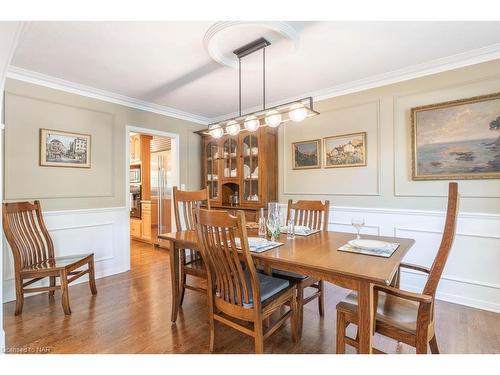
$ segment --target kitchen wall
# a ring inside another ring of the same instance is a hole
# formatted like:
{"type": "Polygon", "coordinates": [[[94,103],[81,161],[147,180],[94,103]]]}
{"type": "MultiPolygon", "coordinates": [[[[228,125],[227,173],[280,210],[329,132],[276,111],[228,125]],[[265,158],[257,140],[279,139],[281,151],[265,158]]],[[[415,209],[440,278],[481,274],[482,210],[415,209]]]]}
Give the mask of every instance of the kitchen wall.
{"type": "MultiPolygon", "coordinates": [[[[350,223],[351,217],[358,216],[364,217],[367,223],[365,233],[415,238],[417,242],[406,258],[410,261],[430,265],[437,249],[443,225],[448,181],[411,181],[410,109],[417,106],[500,92],[500,60],[481,64],[387,86],[315,102],[315,108],[322,114],[297,124],[289,123],[279,129],[279,198],[283,204],[289,199],[329,199],[332,206],[330,227],[335,230],[352,231],[350,223]],[[297,141],[314,139],[356,132],[367,132],[367,167],[291,170],[291,143],[297,141]]],[[[500,179],[459,181],[459,190],[461,195],[459,224],[454,248],[445,271],[438,296],[449,301],[500,311],[500,183],[500,179]]],[[[424,276],[409,271],[403,278],[403,283],[408,289],[417,290],[423,285],[424,276]]]]}
{"type": "MultiPolygon", "coordinates": [[[[180,182],[190,189],[197,189],[200,184],[200,137],[192,133],[204,126],[183,120],[156,114],[8,78],[5,88],[5,170],[4,199],[8,201],[41,199],[49,231],[54,239],[57,255],[79,254],[92,251],[96,254],[96,270],[99,277],[129,270],[128,235],[129,231],[126,190],[125,148],[126,142],[125,129],[127,125],[179,134],[180,168],[180,182]],[[87,134],[91,134],[91,169],[39,167],[39,128],[47,128],[87,134]]],[[[9,251],[4,251],[4,301],[14,299],[12,258],[9,251]]]]}

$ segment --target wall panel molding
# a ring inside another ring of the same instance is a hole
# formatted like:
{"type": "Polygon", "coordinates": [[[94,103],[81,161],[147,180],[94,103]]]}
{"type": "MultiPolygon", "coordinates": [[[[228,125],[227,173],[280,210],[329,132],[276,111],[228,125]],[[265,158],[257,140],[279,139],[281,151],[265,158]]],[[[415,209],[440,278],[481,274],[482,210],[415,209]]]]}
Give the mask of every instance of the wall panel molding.
{"type": "Polygon", "coordinates": [[[10,66],[7,72],[7,77],[13,79],[38,85],[91,98],[158,114],[189,121],[200,124],[206,125],[212,122],[211,119],[182,111],[165,106],[118,94],[104,90],[80,84],[15,66],[10,66]]]}
{"type": "MultiPolygon", "coordinates": [[[[500,275],[497,268],[500,263],[500,214],[460,213],[458,220],[458,226],[454,244],[449,259],[438,288],[437,299],[500,313],[500,275]]],[[[330,230],[334,230],[353,233],[355,232],[350,223],[351,217],[364,217],[366,225],[361,234],[372,234],[391,237],[397,236],[416,239],[416,242],[404,259],[409,262],[428,266],[432,264],[440,243],[445,219],[445,211],[436,211],[350,207],[341,207],[333,206],[330,210],[330,230]]],[[[402,288],[410,291],[421,292],[425,283],[426,275],[410,270],[403,270],[401,282],[402,288]]],[[[282,210],[286,210],[286,204],[281,204],[282,210]]]]}
{"type": "MultiPolygon", "coordinates": [[[[417,197],[421,198],[432,197],[447,197],[447,181],[442,180],[416,181],[411,180],[411,133],[410,110],[413,107],[495,93],[500,91],[500,74],[496,73],[478,78],[456,81],[436,87],[417,90],[403,94],[397,94],[393,96],[393,130],[393,169],[394,197],[417,197]],[[412,184],[418,184],[419,188],[411,188],[412,184]]],[[[500,198],[498,179],[482,179],[474,180],[460,180],[462,198],[500,198]]]]}
{"type": "Polygon", "coordinates": [[[13,140],[6,144],[5,151],[6,159],[5,174],[10,179],[5,181],[4,193],[7,201],[42,199],[109,198],[115,195],[115,180],[113,172],[116,166],[115,154],[117,130],[115,126],[115,115],[110,112],[91,108],[60,100],[49,100],[34,94],[28,95],[6,90],[5,95],[5,107],[6,137],[13,140]],[[91,134],[91,168],[79,168],[77,172],[71,168],[48,168],[39,166],[39,145],[40,141],[38,131],[41,127],[64,131],[71,131],[91,134]],[[27,175],[33,178],[46,181],[50,188],[37,187],[33,189],[26,179],[27,175]],[[24,135],[32,147],[17,144],[14,140],[24,135]],[[90,179],[100,180],[99,188],[89,185],[81,187],[90,179]],[[65,182],[73,178],[78,181],[75,187],[65,182]],[[54,183],[57,178],[61,181],[62,185],[54,183]],[[25,156],[20,156],[17,152],[23,152],[25,156]],[[82,178],[80,174],[84,174],[88,178],[82,178]],[[35,162],[28,164],[27,160],[35,162]],[[36,124],[34,129],[31,124],[36,124]]]}
{"type": "MultiPolygon", "coordinates": [[[[58,211],[48,211],[43,213],[46,224],[53,240],[57,256],[80,254],[94,252],[96,269],[96,277],[100,278],[127,271],[130,267],[129,232],[128,221],[129,211],[123,207],[111,207],[95,209],[58,211]]],[[[7,302],[15,299],[13,263],[11,252],[4,235],[3,242],[5,251],[4,256],[3,283],[3,302],[7,302]]],[[[85,282],[89,279],[85,276],[74,283],[85,282]]],[[[35,283],[35,286],[47,283],[35,283]]]]}
{"type": "MultiPolygon", "coordinates": [[[[380,99],[372,100],[322,111],[323,115],[371,105],[375,105],[375,122],[376,134],[371,134],[367,131],[367,148],[374,142],[376,146],[375,155],[377,156],[375,161],[367,157],[367,166],[351,168],[354,174],[358,168],[369,168],[374,162],[376,166],[376,188],[374,192],[361,192],[353,193],[331,192],[331,188],[329,192],[308,191],[304,191],[300,189],[292,191],[288,185],[287,178],[288,174],[296,172],[292,168],[291,161],[288,154],[292,142],[289,142],[287,138],[287,126],[283,126],[281,140],[283,144],[283,149],[281,155],[281,163],[282,169],[281,174],[283,181],[283,195],[308,195],[312,196],[316,195],[323,196],[379,196],[381,192],[381,121],[380,99]]],[[[318,138],[321,139],[322,147],[320,158],[323,159],[323,138],[332,136],[365,131],[365,129],[361,129],[345,132],[332,129],[332,130],[317,137],[308,136],[302,139],[303,140],[318,138]]],[[[321,169],[315,169],[315,172],[319,170],[323,173],[332,173],[337,169],[333,168],[324,168],[323,165],[321,169]]],[[[309,126],[314,126],[312,119],[309,126]]],[[[298,172],[307,172],[307,170],[302,170],[298,172]]]]}

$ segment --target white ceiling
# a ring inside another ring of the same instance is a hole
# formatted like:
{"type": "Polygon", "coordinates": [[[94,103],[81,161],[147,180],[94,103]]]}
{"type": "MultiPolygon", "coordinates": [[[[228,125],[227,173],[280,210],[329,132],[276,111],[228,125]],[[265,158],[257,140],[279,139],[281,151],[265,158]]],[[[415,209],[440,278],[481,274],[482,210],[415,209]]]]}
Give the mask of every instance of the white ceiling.
{"type": "MultiPolygon", "coordinates": [[[[214,22],[32,22],[15,54],[12,65],[65,80],[172,108],[210,119],[238,111],[238,77],[237,70],[215,62],[204,47],[202,38],[214,22]]],[[[500,22],[289,22],[300,38],[298,48],[294,49],[289,42],[264,27],[239,27],[219,40],[219,47],[226,55],[234,48],[248,43],[261,33],[275,41],[267,50],[267,102],[278,102],[391,72],[500,43],[500,22]]],[[[250,108],[261,104],[262,79],[260,70],[246,68],[243,72],[243,108],[250,108]]],[[[242,60],[244,67],[254,67],[262,55],[254,54],[242,60]]]]}

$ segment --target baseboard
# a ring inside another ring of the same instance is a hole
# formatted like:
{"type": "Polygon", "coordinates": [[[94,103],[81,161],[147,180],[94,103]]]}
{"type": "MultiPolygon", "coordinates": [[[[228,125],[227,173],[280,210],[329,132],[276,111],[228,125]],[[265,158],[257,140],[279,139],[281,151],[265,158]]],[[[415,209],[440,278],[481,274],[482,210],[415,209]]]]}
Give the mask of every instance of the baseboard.
{"type": "MultiPolygon", "coordinates": [[[[54,243],[56,256],[61,256],[94,253],[96,278],[101,278],[124,272],[130,269],[129,212],[123,207],[72,210],[44,212],[44,219],[54,243]]],[[[15,286],[12,257],[6,241],[3,242],[5,254],[3,268],[3,302],[15,301],[15,286]]],[[[73,285],[88,280],[87,275],[75,281],[73,285]]],[[[45,285],[41,282],[33,284],[34,287],[45,285]]]]}
{"type": "MultiPolygon", "coordinates": [[[[15,301],[16,298],[15,293],[15,284],[14,280],[5,280],[4,283],[4,289],[3,302],[5,303],[15,301]]],[[[129,271],[129,268],[125,268],[121,267],[116,269],[108,270],[105,272],[100,272],[96,271],[96,279],[99,279],[115,275],[129,271]]],[[[70,284],[70,290],[71,292],[71,287],[79,284],[88,282],[88,277],[89,276],[85,275],[70,284]]],[[[25,294],[25,299],[40,294],[47,293],[45,292],[39,292],[35,293],[25,294]]],[[[43,280],[44,282],[35,283],[34,286],[48,286],[48,278],[47,280],[43,280]]]]}
{"type": "MultiPolygon", "coordinates": [[[[480,309],[496,312],[500,312],[500,274],[497,269],[500,258],[500,214],[460,213],[458,219],[455,240],[446,266],[438,287],[436,298],[445,301],[480,309]]],[[[331,206],[329,228],[331,230],[354,233],[354,228],[350,224],[353,217],[365,218],[365,225],[361,233],[366,234],[394,237],[411,238],[415,240],[415,244],[405,256],[404,261],[427,266],[432,264],[440,243],[444,226],[445,212],[410,209],[390,209],[331,206]]],[[[404,270],[401,285],[409,291],[421,292],[426,280],[426,275],[420,273],[404,270]]],[[[282,209],[286,211],[286,205],[282,205],[282,209]]]]}

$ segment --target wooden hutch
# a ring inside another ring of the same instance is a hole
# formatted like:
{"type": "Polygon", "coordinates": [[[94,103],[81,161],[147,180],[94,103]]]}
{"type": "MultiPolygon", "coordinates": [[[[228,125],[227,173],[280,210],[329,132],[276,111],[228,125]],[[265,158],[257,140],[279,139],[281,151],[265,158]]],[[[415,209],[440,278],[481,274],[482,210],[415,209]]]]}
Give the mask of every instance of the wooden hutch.
{"type": "Polygon", "coordinates": [[[242,129],[239,134],[233,136],[226,134],[217,140],[209,135],[202,134],[203,151],[202,156],[202,183],[208,186],[211,207],[216,209],[237,210],[243,210],[246,215],[247,221],[257,221],[260,208],[266,208],[268,202],[277,200],[278,177],[277,144],[277,129],[264,126],[253,132],[242,129]],[[237,193],[239,203],[235,204],[233,199],[237,193]]]}

